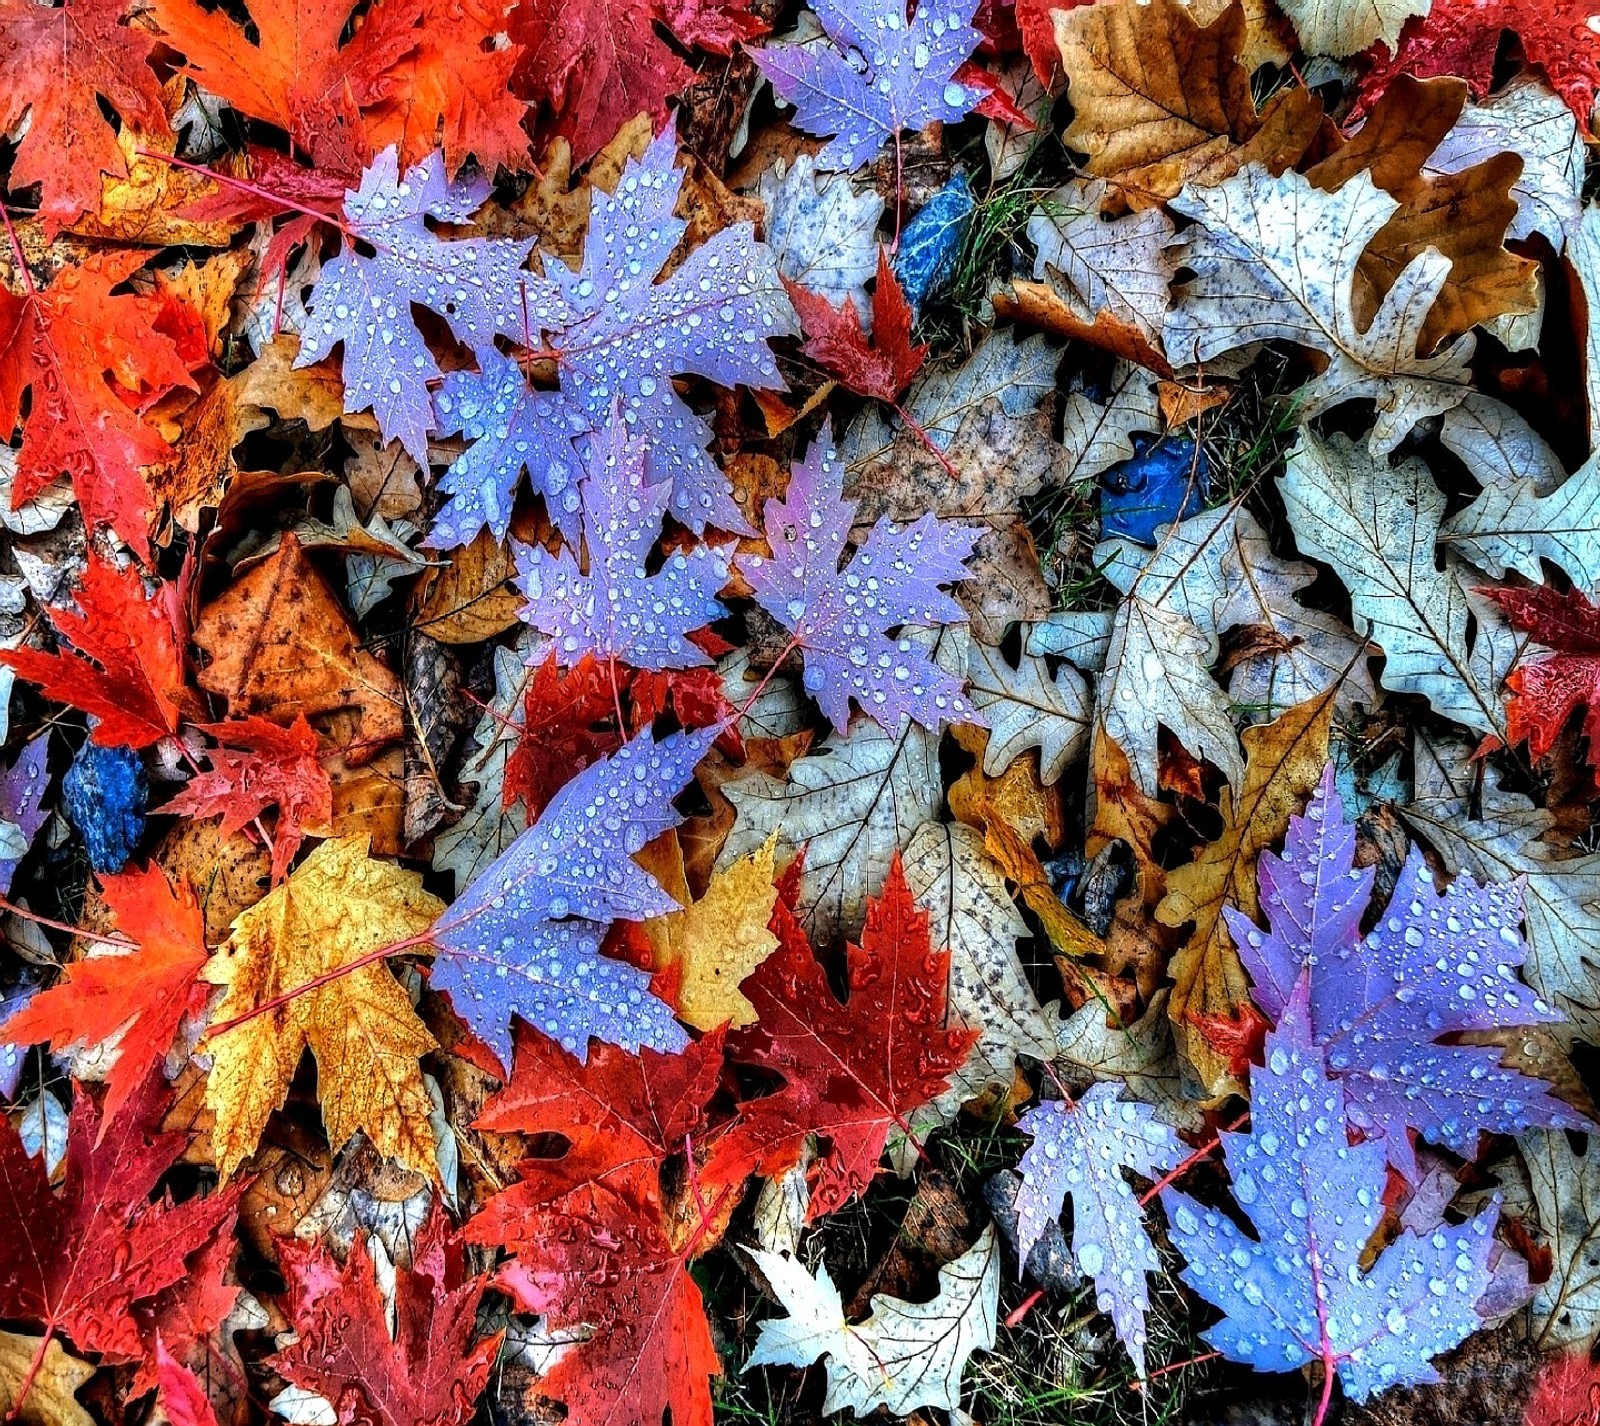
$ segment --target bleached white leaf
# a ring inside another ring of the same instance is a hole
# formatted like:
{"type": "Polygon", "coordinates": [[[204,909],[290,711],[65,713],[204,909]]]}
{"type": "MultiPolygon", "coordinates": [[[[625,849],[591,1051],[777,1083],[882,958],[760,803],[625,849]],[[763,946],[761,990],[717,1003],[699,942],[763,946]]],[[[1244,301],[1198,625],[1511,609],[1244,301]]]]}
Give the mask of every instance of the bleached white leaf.
{"type": "Polygon", "coordinates": [[[435,870],[454,872],[457,891],[461,891],[526,829],[526,819],[502,808],[505,767],[516,744],[519,706],[532,673],[517,649],[500,646],[494,650],[495,691],[474,734],[476,751],[468,757],[460,775],[463,782],[477,784],[472,803],[460,819],[435,838],[432,864],[435,870]]]}
{"type": "Polygon", "coordinates": [[[1037,75],[1031,62],[1024,57],[1019,56],[1000,65],[994,75],[999,90],[1009,98],[1016,109],[1033,119],[1033,128],[993,117],[988,120],[984,140],[993,181],[1000,182],[1016,174],[1048,132],[1049,91],[1037,75]]]}
{"type": "Polygon", "coordinates": [[[1273,338],[1294,342],[1324,356],[1327,366],[1296,393],[1297,413],[1306,420],[1345,402],[1365,398],[1376,403],[1377,419],[1369,440],[1375,453],[1391,451],[1418,421],[1449,409],[1465,397],[1474,342],[1470,334],[1447,343],[1434,353],[1419,356],[1419,341],[1431,309],[1451,270],[1450,260],[1428,247],[1401,270],[1367,328],[1359,326],[1354,306],[1355,276],[1362,253],[1399,206],[1362,171],[1330,194],[1291,170],[1275,178],[1260,165],[1250,165],[1217,186],[1187,186],[1171,206],[1197,222],[1183,237],[1178,260],[1196,273],[1181,289],[1165,328],[1166,352],[1176,365],[1209,363],[1220,354],[1273,338]]]}
{"type": "Polygon", "coordinates": [[[1135,456],[1133,434],[1159,434],[1165,427],[1152,374],[1128,362],[1119,362],[1114,370],[1107,399],[1101,404],[1082,391],[1071,394],[1063,404],[1062,442],[1067,456],[1066,479],[1080,482],[1092,481],[1114,466],[1135,456]]]}
{"type": "Polygon", "coordinates": [[[1157,341],[1168,309],[1176,264],[1169,247],[1175,228],[1160,206],[1109,219],[1102,216],[1107,189],[1105,180],[1077,180],[1058,188],[1044,199],[1028,222],[1027,233],[1036,248],[1034,278],[1051,278],[1051,284],[1086,322],[1104,312],[1135,327],[1150,341],[1157,341]]]}
{"type": "Polygon", "coordinates": [[[753,1211],[753,1225],[758,1245],[768,1253],[796,1253],[807,1218],[810,1196],[807,1176],[808,1156],[803,1156],[802,1161],[779,1176],[763,1180],[753,1211]]]}
{"type": "MultiPolygon", "coordinates": [[[[798,680],[786,675],[775,675],[769,679],[739,721],[739,732],[746,738],[774,738],[786,736],[801,730],[811,717],[810,703],[798,680]]],[[[761,684],[763,675],[750,669],[750,654],[748,648],[738,648],[719,661],[716,671],[726,698],[736,707],[743,707],[761,684]]]]}
{"type": "Polygon", "coordinates": [[[1593,1135],[1583,1156],[1574,1152],[1565,1132],[1540,1130],[1525,1135],[1521,1147],[1537,1212],[1542,1244],[1551,1251],[1551,1276],[1537,1288],[1531,1305],[1534,1339],[1540,1350],[1571,1349],[1588,1350],[1600,1335],[1600,1158],[1593,1135]]]}
{"type": "Polygon", "coordinates": [[[827,1390],[822,1409],[827,1414],[847,1408],[860,1417],[884,1407],[892,1416],[905,1416],[922,1407],[959,1410],[961,1378],[973,1352],[993,1349],[997,1322],[1000,1261],[995,1230],[991,1225],[968,1251],[939,1270],[939,1293],[928,1303],[913,1303],[883,1294],[873,1295],[871,1316],[857,1326],[849,1324],[837,1289],[823,1266],[814,1276],[795,1260],[780,1254],[746,1250],[789,1314],[786,1318],[763,1322],[745,1370],[762,1365],[805,1366],[827,1357],[827,1390]]]}
{"type": "Polygon", "coordinates": [[[1475,391],[1440,418],[1440,442],[1465,464],[1471,474],[1485,489],[1531,482],[1535,495],[1548,496],[1566,480],[1566,472],[1558,458],[1522,415],[1509,405],[1475,391]]]}
{"type": "Polygon", "coordinates": [[[1394,51],[1402,27],[1408,18],[1428,14],[1432,0],[1280,0],[1280,7],[1293,25],[1307,54],[1345,58],[1364,52],[1379,42],[1394,51]]]}
{"type": "Polygon", "coordinates": [[[268,1404],[270,1409],[293,1426],[337,1426],[339,1418],[338,1413],[327,1399],[309,1390],[291,1385],[275,1395],[268,1404]]]}
{"type": "MultiPolygon", "coordinates": [[[[1600,314],[1600,206],[1590,204],[1584,209],[1579,223],[1569,235],[1567,259],[1580,280],[1588,314],[1600,314]]],[[[1590,450],[1600,449],[1600,319],[1586,322],[1584,344],[1585,380],[1589,418],[1590,450]]]]}
{"type": "Polygon", "coordinates": [[[1510,568],[1538,585],[1545,579],[1539,563],[1544,559],[1564,571],[1576,586],[1590,594],[1600,585],[1600,457],[1593,457],[1553,492],[1540,497],[1531,480],[1488,488],[1469,506],[1452,517],[1441,527],[1441,539],[1473,564],[1500,579],[1510,568]]]}
{"type": "Polygon", "coordinates": [[[1091,719],[1090,693],[1084,680],[1074,669],[1063,664],[1052,678],[1044,659],[1024,651],[1014,669],[999,648],[973,640],[968,666],[969,696],[974,706],[988,721],[991,732],[984,759],[984,774],[997,778],[1018,756],[1030,749],[1038,749],[1041,781],[1052,785],[1085,748],[1091,719]]]}
{"type": "Polygon", "coordinates": [[[865,320],[870,315],[863,285],[875,274],[878,249],[876,232],[885,204],[875,191],[857,192],[848,173],[819,173],[811,156],[801,154],[785,169],[782,162],[762,175],[757,194],[766,206],[766,238],[782,275],[839,306],[851,297],[865,320]]]}
{"type": "Polygon", "coordinates": [[[1458,173],[1502,152],[1514,152],[1523,159],[1523,171],[1511,191],[1519,207],[1506,236],[1524,240],[1536,232],[1545,235],[1559,254],[1582,215],[1581,191],[1587,162],[1574,111],[1540,79],[1525,73],[1482,104],[1468,104],[1454,126],[1422,166],[1424,176],[1458,173]]]}
{"type": "MultiPolygon", "coordinates": [[[[910,721],[897,732],[888,732],[870,719],[857,717],[842,737],[834,737],[790,767],[786,780],[762,773],[727,784],[723,790],[735,808],[736,820],[718,859],[719,868],[760,847],[775,831],[782,846],[805,853],[797,912],[808,930],[819,942],[857,933],[862,924],[867,897],[877,895],[895,853],[905,851],[919,827],[936,816],[942,797],[937,737],[910,721]]],[[[949,672],[965,668],[968,647],[965,630],[953,627],[938,631],[908,630],[905,635],[930,648],[933,659],[949,672]]]]}
{"type": "Polygon", "coordinates": [[[1438,568],[1436,546],[1445,499],[1422,462],[1409,458],[1392,467],[1339,434],[1325,441],[1307,427],[1290,455],[1279,484],[1299,549],[1333,567],[1349,592],[1358,630],[1380,644],[1387,659],[1380,679],[1387,689],[1425,696],[1437,712],[1482,733],[1503,733],[1505,719],[1499,690],[1517,650],[1505,623],[1485,601],[1471,602],[1455,567],[1438,568]],[[1477,618],[1476,638],[1468,642],[1469,618],[1477,618]]]}
{"type": "Polygon", "coordinates": [[[1468,873],[1483,885],[1523,878],[1523,911],[1528,947],[1523,976],[1539,993],[1594,1026],[1600,990],[1600,852],[1563,858],[1543,837],[1554,818],[1522,795],[1501,790],[1494,769],[1472,758],[1472,746],[1465,741],[1416,738],[1414,745],[1415,787],[1412,801],[1399,809],[1406,822],[1435,849],[1451,874],[1468,873]]]}
{"type": "Polygon", "coordinates": [[[979,1039],[948,1088],[932,1104],[929,1124],[949,1123],[962,1103],[992,1086],[1012,1084],[1018,1056],[1047,1060],[1055,1049],[1055,1027],[1030,986],[1017,953],[1017,942],[1031,934],[1013,903],[1003,874],[988,856],[981,832],[962,824],[929,823],[920,828],[904,853],[903,868],[915,900],[929,914],[931,942],[950,951],[949,1002],[951,1021],[979,1031],[979,1039]]]}
{"type": "Polygon", "coordinates": [[[1175,1128],[1198,1129],[1204,1122],[1198,1102],[1184,1095],[1171,1020],[1167,1013],[1167,989],[1155,992],[1144,1014],[1130,1025],[1117,1024],[1100,1001],[1090,999],[1059,1026],[1054,1063],[1065,1079],[1076,1084],[1086,1079],[1099,1082],[1113,1081],[1125,1084],[1131,1097],[1153,1106],[1161,1120],[1175,1128]]]}

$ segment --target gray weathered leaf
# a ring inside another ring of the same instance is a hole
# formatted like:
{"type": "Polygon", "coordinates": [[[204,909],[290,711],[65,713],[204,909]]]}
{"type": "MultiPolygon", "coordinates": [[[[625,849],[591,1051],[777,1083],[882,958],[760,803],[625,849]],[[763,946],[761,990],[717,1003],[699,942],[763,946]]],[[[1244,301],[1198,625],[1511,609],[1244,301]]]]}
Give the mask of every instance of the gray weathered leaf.
{"type": "Polygon", "coordinates": [[[1063,405],[1063,443],[1067,459],[1066,479],[1081,482],[1092,481],[1114,466],[1135,456],[1134,433],[1159,434],[1164,428],[1155,385],[1150,373],[1130,363],[1119,362],[1113,373],[1107,402],[1099,404],[1082,391],[1071,394],[1063,405]]]}
{"type": "Polygon", "coordinates": [[[1564,1132],[1538,1130],[1524,1137],[1522,1148],[1545,1245],[1551,1250],[1552,1270],[1549,1279],[1537,1288],[1531,1308],[1535,1341],[1541,1350],[1564,1348],[1588,1351],[1600,1333],[1600,1160],[1594,1135],[1582,1157],[1574,1152],[1564,1132]]]}
{"type": "Polygon", "coordinates": [[[1305,428],[1279,483],[1300,550],[1331,565],[1349,591],[1358,630],[1382,646],[1387,661],[1380,681],[1391,691],[1424,695],[1437,712],[1482,733],[1503,733],[1505,720],[1499,690],[1516,652],[1514,642],[1487,602],[1471,603],[1454,566],[1437,567],[1436,546],[1445,499],[1422,462],[1408,458],[1394,468],[1340,435],[1324,440],[1305,428]],[[1469,615],[1478,618],[1477,637],[1468,641],[1469,615]]]}
{"type": "Polygon", "coordinates": [[[868,305],[863,285],[875,275],[878,250],[876,232],[885,203],[872,189],[858,194],[848,173],[820,173],[809,155],[801,154],[785,169],[782,163],[763,174],[757,192],[767,211],[766,238],[782,275],[839,306],[852,297],[859,312],[867,314],[868,305]]]}
{"type": "Polygon", "coordinates": [[[1437,352],[1419,356],[1419,341],[1431,308],[1450,273],[1451,261],[1429,247],[1398,273],[1370,325],[1359,326],[1354,306],[1356,269],[1363,252],[1399,206],[1362,171],[1333,192],[1324,192],[1290,169],[1277,177],[1252,164],[1217,186],[1186,188],[1172,206],[1198,224],[1185,233],[1178,259],[1196,274],[1181,290],[1165,329],[1166,351],[1175,364],[1206,364],[1223,353],[1270,339],[1289,340],[1326,357],[1326,367],[1297,393],[1297,409],[1304,420],[1351,400],[1371,399],[1378,409],[1370,440],[1374,452],[1392,451],[1418,421],[1449,409],[1464,397],[1474,339],[1469,335],[1445,344],[1437,352]]]}
{"type": "Polygon", "coordinates": [[[1401,28],[1409,17],[1428,14],[1431,0],[1282,0],[1281,8],[1294,27],[1307,54],[1346,58],[1364,52],[1380,42],[1392,51],[1397,47],[1401,28]]]}
{"type": "Polygon", "coordinates": [[[1542,559],[1563,570],[1577,587],[1591,595],[1600,585],[1600,456],[1591,459],[1549,495],[1539,496],[1532,480],[1486,488],[1472,504],[1446,521],[1440,532],[1443,542],[1480,568],[1500,579],[1510,568],[1536,584],[1543,583],[1542,559]]]}
{"type": "Polygon", "coordinates": [[[1485,489],[1531,481],[1537,496],[1549,495],[1566,480],[1566,470],[1546,443],[1514,408],[1479,392],[1472,392],[1440,419],[1440,441],[1465,464],[1472,475],[1485,489]]]}
{"type": "Polygon", "coordinates": [[[1084,679],[1071,667],[1063,665],[1052,678],[1045,660],[1024,650],[1015,669],[999,648],[973,640],[968,664],[969,696],[974,706],[987,718],[991,732],[984,759],[984,773],[997,778],[1019,756],[1031,748],[1039,751],[1041,781],[1052,785],[1085,748],[1092,714],[1090,694],[1084,679]]]}
{"type": "Polygon", "coordinates": [[[1132,1098],[1152,1105],[1161,1119],[1176,1128],[1196,1130],[1204,1124],[1200,1104],[1184,1094],[1171,1020],[1167,1010],[1168,991],[1164,988],[1153,995],[1144,1014],[1130,1025],[1114,1024],[1103,1004],[1091,999],[1059,1026],[1054,1062],[1064,1078],[1074,1083],[1086,1080],[1124,1083],[1132,1098]]]}

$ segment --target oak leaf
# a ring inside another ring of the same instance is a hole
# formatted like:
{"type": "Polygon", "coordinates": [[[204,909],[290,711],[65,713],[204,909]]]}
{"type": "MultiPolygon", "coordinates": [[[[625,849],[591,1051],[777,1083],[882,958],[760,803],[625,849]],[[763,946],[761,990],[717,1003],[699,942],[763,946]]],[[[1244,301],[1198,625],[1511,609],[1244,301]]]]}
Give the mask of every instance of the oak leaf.
{"type": "Polygon", "coordinates": [[[1207,24],[1201,24],[1182,0],[1107,0],[1055,13],[1055,35],[1075,114],[1063,138],[1067,146],[1089,154],[1088,171],[1121,187],[1142,207],[1173,197],[1185,184],[1214,184],[1255,162],[1277,171],[1295,163],[1315,136],[1321,117],[1321,104],[1303,88],[1282,89],[1258,109],[1252,94],[1250,71],[1240,59],[1248,28],[1243,6],[1231,4],[1207,24]]]}
{"type": "Polygon", "coordinates": [[[444,905],[422,889],[420,875],[369,857],[365,838],[351,837],[321,843],[291,877],[235,920],[231,937],[206,967],[205,979],[227,990],[214,1012],[209,1044],[214,1063],[206,1087],[206,1102],[215,1115],[212,1139],[219,1173],[228,1178],[255,1148],[273,1110],[282,1106],[303,1053],[308,1047],[317,1059],[322,1115],[335,1151],[360,1129],[383,1154],[428,1177],[436,1176],[431,1110],[417,1059],[437,1047],[390,969],[379,961],[348,971],[353,962],[391,943],[422,936],[444,905]]]}
{"type": "Polygon", "coordinates": [[[77,594],[79,611],[53,607],[48,614],[58,634],[77,652],[48,654],[28,648],[0,652],[0,661],[37,685],[49,697],[82,710],[96,719],[90,738],[99,745],[142,748],[176,732],[192,701],[183,676],[184,623],[178,586],[162,583],[148,597],[137,569],[118,569],[91,551],[77,594]]]}
{"type": "Polygon", "coordinates": [[[1168,872],[1166,895],[1156,909],[1156,918],[1171,927],[1193,923],[1183,947],[1171,963],[1172,990],[1169,1005],[1181,1049],[1203,1083],[1216,1089],[1225,1081],[1232,1068],[1202,1032],[1206,1017],[1231,1017],[1249,1003],[1249,984],[1222,913],[1225,904],[1254,919],[1259,911],[1255,867],[1257,856],[1284,835],[1290,818],[1317,785],[1327,760],[1336,686],[1285,712],[1272,723],[1244,730],[1245,769],[1235,797],[1225,790],[1220,801],[1223,834],[1203,847],[1193,862],[1168,872]]]}
{"type": "Polygon", "coordinates": [[[369,756],[404,733],[404,698],[398,679],[381,661],[361,647],[335,594],[292,533],[284,533],[278,551],[255,566],[201,612],[193,640],[211,659],[197,677],[201,687],[225,700],[233,717],[260,716],[281,723],[354,709],[359,715],[358,747],[369,756]]]}
{"type": "Polygon", "coordinates": [[[183,1016],[203,1010],[208,990],[196,979],[207,958],[202,912],[193,891],[182,881],[175,886],[158,865],[103,878],[99,893],[121,933],[137,947],[106,945],[107,954],[91,955],[67,965],[62,982],[39,994],[0,1027],[0,1037],[17,1045],[48,1042],[61,1052],[70,1046],[93,1047],[115,1040],[118,1058],[107,1076],[106,1116],[113,1120],[168,1053],[183,1016]]]}

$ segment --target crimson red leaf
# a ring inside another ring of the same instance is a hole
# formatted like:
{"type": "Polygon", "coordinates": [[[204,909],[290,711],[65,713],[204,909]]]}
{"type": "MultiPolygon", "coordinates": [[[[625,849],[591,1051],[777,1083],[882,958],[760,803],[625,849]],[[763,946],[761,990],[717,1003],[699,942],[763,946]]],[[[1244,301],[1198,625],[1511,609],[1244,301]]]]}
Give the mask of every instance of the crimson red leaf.
{"type": "Polygon", "coordinates": [[[928,347],[910,345],[911,311],[884,249],[880,247],[876,282],[873,295],[873,331],[869,342],[852,298],[838,309],[826,298],[789,279],[783,279],[806,332],[805,353],[855,393],[894,403],[924,365],[928,347]]]}

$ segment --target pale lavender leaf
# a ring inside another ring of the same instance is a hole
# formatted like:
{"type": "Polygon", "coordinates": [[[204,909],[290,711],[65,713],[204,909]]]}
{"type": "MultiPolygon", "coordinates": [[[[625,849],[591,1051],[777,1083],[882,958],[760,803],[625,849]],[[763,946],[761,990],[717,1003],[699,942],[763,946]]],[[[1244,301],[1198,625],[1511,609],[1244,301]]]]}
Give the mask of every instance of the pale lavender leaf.
{"type": "Polygon", "coordinates": [[[533,240],[475,239],[443,241],[425,225],[425,218],[464,222],[482,197],[482,185],[447,185],[441,154],[431,154],[401,177],[393,147],[378,155],[344,202],[349,230],[377,250],[368,258],[350,245],[321,269],[295,365],[303,366],[325,357],[342,342],[346,410],[373,409],[385,439],[399,439],[423,468],[427,465],[427,432],[434,418],[427,384],[442,374],[410,314],[414,303],[442,316],[455,337],[482,356],[498,334],[527,342],[571,318],[556,286],[523,270],[533,240]]]}
{"type": "Polygon", "coordinates": [[[582,570],[566,548],[553,557],[543,546],[517,546],[517,585],[529,601],[520,613],[527,623],[550,636],[558,659],[568,667],[589,654],[649,670],[681,669],[712,662],[687,636],[726,613],[716,596],[728,577],[728,557],[723,551],[703,545],[667,555],[657,573],[645,574],[645,560],[659,536],[671,491],[664,484],[647,484],[647,443],[630,437],[620,420],[591,438],[581,490],[588,570],[582,570]]]}
{"type": "Polygon", "coordinates": [[[473,442],[438,481],[438,490],[452,498],[440,510],[428,541],[433,548],[448,549],[467,544],[486,527],[498,542],[506,539],[521,473],[528,472],[533,488],[543,496],[552,522],[574,545],[581,535],[580,463],[573,443],[589,430],[581,413],[560,393],[532,388],[518,364],[492,347],[478,354],[480,370],[449,373],[435,395],[436,429],[440,435],[463,434],[473,442]]]}
{"type": "Polygon", "coordinates": [[[958,0],[951,6],[920,5],[909,23],[902,0],[817,0],[813,9],[834,45],[768,45],[753,56],[779,96],[795,106],[794,124],[810,134],[833,137],[815,161],[822,169],[855,170],[870,162],[905,129],[918,130],[935,121],[958,123],[983,97],[981,90],[955,82],[954,75],[981,42],[982,36],[971,24],[978,0],[958,0]]]}
{"type": "Polygon", "coordinates": [[[1143,1210],[1123,1173],[1126,1168],[1153,1180],[1180,1164],[1186,1149],[1169,1127],[1155,1120],[1151,1106],[1118,1099],[1118,1084],[1094,1083],[1075,1103],[1047,1100],[1023,1115],[1017,1127],[1034,1139],[1018,1165],[1023,1179],[1016,1196],[1018,1259],[1025,1263],[1070,1194],[1073,1204],[1073,1252],[1079,1269],[1094,1280],[1098,1307],[1110,1316],[1142,1379],[1145,1374],[1146,1317],[1150,1304],[1146,1274],[1159,1270],[1159,1261],[1145,1225],[1143,1210]]]}
{"type": "Polygon", "coordinates": [[[632,857],[649,841],[683,820],[671,803],[687,785],[719,729],[675,734],[656,744],[647,729],[613,755],[588,767],[558,792],[537,821],[488,866],[437,921],[429,937],[438,951],[431,976],[434,987],[446,991],[469,1026],[510,1065],[510,1016],[518,1014],[584,1061],[591,1036],[635,1052],[642,1046],[675,1053],[689,1042],[669,1007],[651,993],[649,975],[598,951],[604,932],[615,918],[640,920],[678,909],[676,902],[632,857]]]}
{"type": "Polygon", "coordinates": [[[676,272],[656,280],[687,226],[672,214],[682,180],[674,129],[670,125],[638,161],[630,160],[613,196],[595,190],[582,266],[574,273],[552,258],[546,271],[573,314],[555,338],[563,393],[581,408],[592,430],[606,426],[614,402],[620,400],[629,431],[650,441],[651,481],[670,487],[672,515],[698,534],[708,526],[749,534],[726,478],[707,453],[712,430],[677,394],[670,379],[676,374],[694,374],[722,384],[781,390],[785,386],[767,341],[800,331],[768,246],[756,240],[750,223],[732,224],[692,251],[676,272]]]}
{"type": "Polygon", "coordinates": [[[1235,1199],[1257,1232],[1251,1239],[1228,1216],[1170,1188],[1163,1193],[1174,1243],[1189,1264],[1183,1277],[1196,1292],[1226,1315],[1202,1336],[1226,1357],[1264,1371],[1287,1373],[1315,1360],[1339,1376],[1348,1395],[1360,1402],[1387,1388],[1439,1380],[1430,1360],[1465,1339],[1482,1324],[1474,1307],[1490,1284],[1488,1258],[1498,1204],[1459,1226],[1440,1225],[1424,1235],[1404,1230],[1364,1272],[1360,1261],[1384,1213],[1385,1148],[1378,1142],[1350,1145],[1340,1086],[1328,1077],[1321,1049],[1314,1044],[1306,981],[1301,982],[1266,1044],[1266,1064],[1252,1073],[1252,1132],[1221,1135],[1235,1199]]]}
{"type": "Polygon", "coordinates": [[[42,804],[49,782],[47,762],[49,734],[45,732],[34,737],[23,749],[16,761],[0,780],[0,895],[9,895],[16,869],[48,815],[42,804]]]}
{"type": "Polygon", "coordinates": [[[1371,891],[1372,873],[1354,868],[1355,830],[1345,821],[1331,763],[1302,817],[1292,818],[1282,855],[1263,853],[1258,873],[1269,930],[1263,931],[1234,908],[1224,908],[1228,926],[1253,981],[1257,1003],[1271,1019],[1282,1013],[1286,990],[1309,967],[1312,1025],[1330,1067],[1341,1076],[1351,1120],[1371,1137],[1383,1136],[1392,1162],[1409,1180],[1418,1172],[1408,1130],[1471,1157],[1480,1132],[1520,1133],[1533,1126],[1587,1128],[1589,1121],[1551,1094],[1543,1083],[1501,1066],[1497,1048],[1437,1043],[1446,1034],[1549,1023],[1559,1018],[1516,976],[1524,958],[1520,882],[1482,887],[1460,875],[1443,894],[1435,890],[1420,849],[1413,848],[1383,915],[1371,933],[1362,937],[1358,926],[1371,891]]]}
{"type": "Polygon", "coordinates": [[[977,527],[941,521],[929,512],[903,530],[881,517],[841,573],[840,566],[857,505],[842,498],[843,466],[833,445],[831,427],[826,425],[792,474],[784,499],[767,501],[764,525],[772,556],[743,558],[739,565],[762,608],[793,634],[804,653],[803,684],[839,732],[848,725],[850,699],[883,726],[893,732],[907,716],[936,731],[943,722],[983,722],[962,691],[962,680],[939,669],[907,637],[891,637],[889,630],[966,622],[966,611],[938,586],[971,578],[965,563],[982,531],[977,527]]]}

